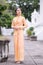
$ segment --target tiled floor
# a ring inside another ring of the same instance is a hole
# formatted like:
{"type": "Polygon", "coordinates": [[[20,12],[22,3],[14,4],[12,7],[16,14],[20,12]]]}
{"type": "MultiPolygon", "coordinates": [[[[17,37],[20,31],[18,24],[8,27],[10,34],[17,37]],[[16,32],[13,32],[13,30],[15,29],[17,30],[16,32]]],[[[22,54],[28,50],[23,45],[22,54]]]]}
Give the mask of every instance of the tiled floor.
{"type": "Polygon", "coordinates": [[[7,62],[0,63],[0,65],[43,65],[43,41],[33,41],[25,40],[25,57],[24,62],[25,63],[21,64],[14,63],[14,55],[10,55],[7,61],[7,62]]]}

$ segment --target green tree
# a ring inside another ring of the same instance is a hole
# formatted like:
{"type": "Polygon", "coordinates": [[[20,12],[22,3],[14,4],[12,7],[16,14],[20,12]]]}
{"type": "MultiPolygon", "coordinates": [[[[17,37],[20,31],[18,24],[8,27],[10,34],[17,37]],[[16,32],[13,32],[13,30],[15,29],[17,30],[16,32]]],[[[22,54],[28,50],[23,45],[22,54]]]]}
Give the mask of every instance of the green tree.
{"type": "Polygon", "coordinates": [[[7,4],[6,3],[6,0],[0,0],[0,4],[3,5],[7,4]]]}
{"type": "Polygon", "coordinates": [[[13,15],[15,15],[15,11],[16,7],[19,7],[16,5],[17,3],[22,10],[22,12],[26,19],[27,17],[31,22],[31,14],[34,10],[35,9],[38,11],[40,7],[39,2],[41,1],[37,0],[14,0],[17,2],[12,1],[9,6],[9,8],[12,12],[13,15]]]}
{"type": "Polygon", "coordinates": [[[18,0],[18,3],[22,10],[22,11],[26,18],[28,18],[31,22],[31,14],[34,10],[35,9],[38,11],[40,7],[39,2],[39,0],[18,0]]]}
{"type": "Polygon", "coordinates": [[[9,11],[13,14],[11,15],[15,15],[16,3],[17,2],[11,1],[13,2],[9,3],[9,9],[8,7],[9,11]]]}
{"type": "MultiPolygon", "coordinates": [[[[11,21],[13,17],[14,16],[10,15],[11,14],[7,12],[5,13],[3,12],[7,10],[7,5],[5,3],[4,5],[2,4],[0,4],[0,26],[8,28],[11,28],[11,21]]],[[[2,3],[2,1],[0,0],[1,2],[2,3]]],[[[4,2],[3,1],[3,3],[4,3],[4,2]]]]}

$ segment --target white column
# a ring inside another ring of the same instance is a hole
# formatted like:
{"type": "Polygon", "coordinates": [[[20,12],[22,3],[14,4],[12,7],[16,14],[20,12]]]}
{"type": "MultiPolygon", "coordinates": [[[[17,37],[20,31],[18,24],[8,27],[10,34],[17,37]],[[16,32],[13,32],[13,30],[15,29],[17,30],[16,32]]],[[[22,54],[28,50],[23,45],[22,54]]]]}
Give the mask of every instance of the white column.
{"type": "Polygon", "coordinates": [[[39,21],[41,26],[39,26],[39,30],[38,28],[39,34],[37,36],[38,41],[39,40],[43,40],[43,0],[40,0],[40,21],[39,21]]]}
{"type": "Polygon", "coordinates": [[[40,21],[42,25],[43,23],[43,0],[40,0],[40,21]]]}

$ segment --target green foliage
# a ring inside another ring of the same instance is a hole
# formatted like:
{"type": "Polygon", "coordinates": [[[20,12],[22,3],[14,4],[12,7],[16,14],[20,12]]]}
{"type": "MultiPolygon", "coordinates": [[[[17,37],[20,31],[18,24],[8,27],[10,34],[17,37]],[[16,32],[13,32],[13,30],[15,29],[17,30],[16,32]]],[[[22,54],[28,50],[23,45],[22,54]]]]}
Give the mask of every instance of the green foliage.
{"type": "Polygon", "coordinates": [[[5,5],[0,5],[0,10],[1,12],[7,9],[7,6],[5,5]]]}
{"type": "Polygon", "coordinates": [[[11,22],[13,18],[14,17],[8,14],[6,14],[2,15],[2,17],[0,19],[0,26],[8,28],[11,28],[11,22]]]}
{"type": "Polygon", "coordinates": [[[39,0],[19,0],[19,2],[18,3],[21,8],[23,13],[25,17],[29,19],[30,22],[31,20],[31,14],[34,10],[35,8],[38,12],[40,5],[38,4],[39,2],[39,0]]]}
{"type": "Polygon", "coordinates": [[[30,35],[31,37],[32,33],[29,29],[26,31],[29,37],[30,35]]]}
{"type": "Polygon", "coordinates": [[[39,8],[40,5],[38,4],[39,2],[39,0],[19,0],[15,2],[13,1],[15,0],[12,0],[12,2],[8,4],[8,8],[7,7],[7,4],[6,6],[5,0],[0,0],[0,26],[4,26],[2,27],[6,26],[4,27],[9,28],[11,27],[11,20],[12,20],[14,16],[12,16],[16,14],[15,13],[15,10],[17,6],[16,5],[16,4],[20,5],[18,6],[21,7],[23,15],[22,13],[23,16],[24,14],[25,18],[26,18],[30,19],[28,20],[31,21],[31,14],[34,10],[35,8],[38,12],[39,8]],[[11,13],[12,13],[12,14],[13,15],[6,13],[8,14],[6,14],[3,12],[7,10],[8,9],[8,10],[10,14],[11,13]]]}
{"type": "Polygon", "coordinates": [[[35,29],[32,27],[30,27],[29,30],[32,31],[35,29]]]}
{"type": "Polygon", "coordinates": [[[11,2],[10,4],[9,2],[9,9],[8,7],[9,11],[11,11],[13,15],[15,15],[16,5],[15,6],[16,3],[15,2],[11,2]]]}
{"type": "Polygon", "coordinates": [[[3,13],[5,14],[2,13],[7,9],[7,6],[5,5],[0,5],[0,26],[8,28],[11,28],[11,22],[13,18],[13,16],[7,13],[8,14],[3,13]]]}
{"type": "Polygon", "coordinates": [[[30,28],[26,30],[26,31],[28,35],[28,36],[35,35],[34,29],[35,28],[31,27],[30,28]]]}
{"type": "Polygon", "coordinates": [[[34,35],[35,35],[35,32],[31,33],[34,35]]]}
{"type": "Polygon", "coordinates": [[[15,15],[15,11],[16,7],[19,7],[15,5],[18,4],[19,6],[22,10],[22,12],[26,19],[27,17],[30,22],[31,20],[31,14],[34,10],[35,9],[38,11],[40,7],[39,2],[41,0],[17,0],[19,1],[16,0],[16,4],[14,1],[14,0],[9,4],[9,10],[11,10],[13,15],[15,15]]]}
{"type": "Polygon", "coordinates": [[[0,0],[0,4],[3,5],[7,4],[6,3],[6,0],[0,0]]]}

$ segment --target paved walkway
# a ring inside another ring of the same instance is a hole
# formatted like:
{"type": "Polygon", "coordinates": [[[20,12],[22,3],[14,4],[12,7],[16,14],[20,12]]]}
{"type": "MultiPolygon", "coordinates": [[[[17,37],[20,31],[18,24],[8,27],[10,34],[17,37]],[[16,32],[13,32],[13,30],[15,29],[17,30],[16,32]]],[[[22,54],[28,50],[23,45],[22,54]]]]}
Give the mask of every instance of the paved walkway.
{"type": "Polygon", "coordinates": [[[9,56],[9,57],[8,61],[3,63],[0,63],[0,65],[43,65],[43,41],[33,41],[25,40],[25,59],[23,64],[18,64],[14,63],[14,55],[12,56],[13,55],[9,56]]]}

